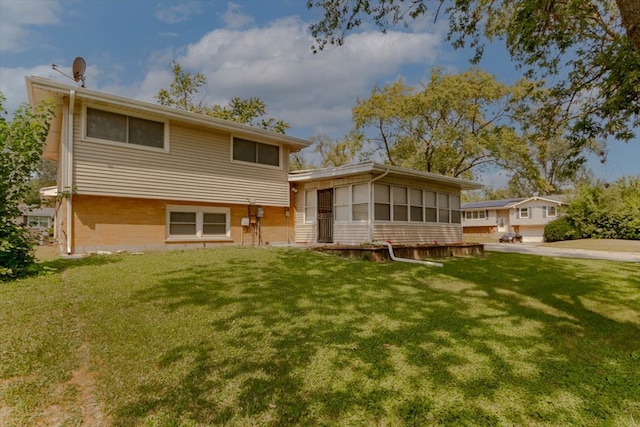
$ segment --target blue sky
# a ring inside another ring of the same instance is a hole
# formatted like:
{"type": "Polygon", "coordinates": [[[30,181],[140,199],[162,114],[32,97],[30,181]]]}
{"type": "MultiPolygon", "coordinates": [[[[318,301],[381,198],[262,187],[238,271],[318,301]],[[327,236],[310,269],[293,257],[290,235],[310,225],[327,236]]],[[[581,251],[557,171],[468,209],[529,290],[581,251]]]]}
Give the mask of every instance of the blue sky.
{"type": "MultiPolygon", "coordinates": [[[[351,110],[358,97],[367,98],[374,84],[382,85],[402,77],[410,84],[426,81],[431,69],[437,66],[452,72],[465,71],[469,66],[470,52],[453,50],[445,40],[446,26],[425,19],[408,28],[382,34],[374,28],[365,28],[347,37],[344,46],[327,50],[315,55],[310,50],[313,41],[308,28],[310,23],[317,20],[319,11],[307,11],[304,0],[169,1],[147,0],[76,1],[34,0],[0,0],[0,89],[7,99],[5,107],[11,114],[26,98],[25,75],[36,75],[72,84],[71,80],[51,68],[52,62],[69,75],[74,57],[81,56],[87,61],[86,87],[151,102],[159,89],[168,87],[172,80],[170,62],[176,59],[187,71],[204,73],[208,80],[207,88],[201,95],[206,104],[225,104],[233,97],[259,97],[268,104],[269,115],[290,122],[289,135],[305,138],[322,133],[338,139],[351,129],[351,110]]],[[[596,176],[611,182],[622,175],[640,175],[640,136],[627,144],[613,141],[608,144],[608,162],[603,166],[595,159],[588,164],[596,176]]],[[[506,83],[512,83],[520,77],[502,45],[491,46],[480,67],[506,83]]],[[[483,183],[498,187],[506,181],[503,175],[496,173],[483,176],[483,183]]]]}

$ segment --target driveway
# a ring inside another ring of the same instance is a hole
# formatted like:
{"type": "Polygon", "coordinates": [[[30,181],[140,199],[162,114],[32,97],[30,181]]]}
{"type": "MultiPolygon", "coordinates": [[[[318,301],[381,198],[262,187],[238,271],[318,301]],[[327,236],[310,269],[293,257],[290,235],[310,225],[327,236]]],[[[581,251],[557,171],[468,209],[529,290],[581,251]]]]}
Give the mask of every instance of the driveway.
{"type": "Polygon", "coordinates": [[[517,244],[504,243],[500,244],[494,243],[489,243],[485,245],[485,251],[512,252],[547,256],[577,258],[582,258],[599,259],[619,261],[634,262],[640,263],[640,253],[618,252],[600,251],[576,249],[558,248],[544,247],[540,246],[536,243],[527,243],[517,244]]]}

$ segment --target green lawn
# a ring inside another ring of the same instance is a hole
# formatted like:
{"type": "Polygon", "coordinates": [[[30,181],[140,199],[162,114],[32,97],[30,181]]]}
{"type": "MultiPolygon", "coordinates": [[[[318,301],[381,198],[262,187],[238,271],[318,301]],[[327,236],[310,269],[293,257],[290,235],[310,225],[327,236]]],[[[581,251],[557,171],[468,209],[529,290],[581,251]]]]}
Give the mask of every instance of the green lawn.
{"type": "Polygon", "coordinates": [[[224,249],[95,257],[78,260],[50,260],[42,264],[58,272],[0,285],[0,426],[31,426],[322,425],[516,425],[637,426],[640,421],[640,275],[638,264],[590,260],[544,258],[521,254],[491,253],[484,257],[446,260],[444,269],[404,263],[379,263],[342,259],[295,249],[228,248],[224,249]]]}

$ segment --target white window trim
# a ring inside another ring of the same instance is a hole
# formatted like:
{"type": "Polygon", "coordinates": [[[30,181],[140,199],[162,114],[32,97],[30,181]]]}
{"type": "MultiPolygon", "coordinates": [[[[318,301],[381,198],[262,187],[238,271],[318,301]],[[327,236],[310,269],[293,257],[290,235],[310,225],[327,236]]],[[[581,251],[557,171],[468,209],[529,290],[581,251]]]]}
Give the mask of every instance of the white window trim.
{"type": "Polygon", "coordinates": [[[371,186],[367,183],[358,183],[350,185],[349,193],[350,201],[349,206],[349,210],[350,222],[358,224],[365,224],[369,223],[370,207],[370,200],[371,186]],[[354,204],[364,204],[367,203],[367,219],[355,220],[353,218],[353,208],[354,204]],[[354,188],[358,186],[362,186],[366,188],[367,197],[365,202],[354,203],[354,188]]]}
{"type": "Polygon", "coordinates": [[[303,222],[306,224],[314,224],[317,220],[317,191],[315,188],[310,190],[304,190],[303,209],[303,217],[304,215],[303,222]],[[307,193],[312,194],[312,197],[316,204],[307,207],[307,193]],[[314,208],[314,216],[312,220],[307,219],[307,208],[314,208]]]}
{"type": "Polygon", "coordinates": [[[165,153],[170,153],[170,128],[168,120],[144,114],[129,114],[121,110],[108,106],[84,104],[82,108],[81,130],[82,138],[86,141],[119,147],[132,149],[165,153]],[[163,148],[151,147],[137,144],[120,142],[87,136],[87,109],[89,108],[105,111],[126,116],[159,122],[164,124],[163,137],[163,148]]]}
{"type": "Polygon", "coordinates": [[[557,207],[553,206],[545,206],[545,216],[550,218],[557,217],[557,207]],[[549,211],[550,208],[553,209],[553,214],[550,214],[549,211]]]}
{"type": "MultiPolygon", "coordinates": [[[[422,198],[423,222],[413,221],[410,220],[410,214],[411,202],[409,194],[409,190],[416,187],[398,185],[394,185],[383,182],[379,185],[386,185],[390,187],[390,201],[389,203],[391,220],[381,220],[373,218],[372,221],[378,223],[393,223],[405,225],[416,225],[423,224],[436,225],[440,224],[449,226],[451,225],[460,226],[463,219],[463,211],[459,208],[455,210],[452,206],[452,198],[457,197],[459,206],[460,202],[460,195],[428,189],[422,189],[422,198]],[[407,208],[408,220],[396,221],[394,218],[393,211],[395,204],[393,200],[393,189],[396,187],[402,187],[407,188],[408,204],[398,204],[407,208]],[[448,209],[448,222],[441,222],[439,217],[440,211],[440,202],[439,198],[440,194],[446,196],[449,205],[448,209]],[[427,221],[426,208],[436,209],[436,222],[427,221]],[[436,194],[435,206],[428,205],[425,194],[428,191],[436,194]],[[460,218],[460,222],[452,222],[453,211],[459,212],[460,218]]],[[[374,193],[372,190],[373,209],[375,215],[375,203],[384,204],[381,202],[376,202],[374,193]]]]}
{"type": "Polygon", "coordinates": [[[186,240],[203,241],[230,240],[230,208],[182,205],[167,205],[166,210],[165,235],[166,241],[182,241],[186,240]],[[169,235],[170,225],[170,212],[196,212],[196,235],[169,235]],[[224,235],[202,235],[203,225],[203,213],[224,213],[226,218],[225,231],[224,235]]]}
{"type": "Polygon", "coordinates": [[[352,189],[351,185],[344,186],[340,185],[333,188],[333,214],[334,222],[339,224],[352,222],[352,212],[351,214],[352,206],[352,189]],[[346,203],[338,204],[337,192],[339,188],[346,189],[347,195],[347,199],[346,203]],[[346,207],[347,213],[347,219],[339,220],[337,218],[337,213],[338,207],[346,207]]]}
{"type": "Polygon", "coordinates": [[[518,218],[521,219],[530,219],[531,217],[530,212],[530,208],[517,208],[518,210],[518,218]],[[526,211],[526,216],[523,216],[521,212],[526,211]]]}
{"type": "Polygon", "coordinates": [[[279,144],[264,142],[238,136],[233,136],[233,134],[230,138],[230,162],[240,164],[266,168],[276,170],[282,170],[283,166],[284,156],[283,158],[284,146],[279,144]],[[275,146],[278,147],[279,157],[279,165],[277,166],[265,164],[257,162],[249,162],[241,160],[234,159],[233,155],[234,147],[234,138],[237,138],[252,142],[275,146]]]}
{"type": "Polygon", "coordinates": [[[485,210],[471,210],[469,211],[463,211],[465,212],[464,216],[464,220],[475,221],[482,221],[487,219],[488,218],[487,211],[485,210]],[[472,214],[477,213],[477,218],[474,218],[472,214]],[[467,218],[467,214],[469,214],[472,216],[469,218],[467,218]],[[482,213],[482,218],[481,216],[482,213]]]}

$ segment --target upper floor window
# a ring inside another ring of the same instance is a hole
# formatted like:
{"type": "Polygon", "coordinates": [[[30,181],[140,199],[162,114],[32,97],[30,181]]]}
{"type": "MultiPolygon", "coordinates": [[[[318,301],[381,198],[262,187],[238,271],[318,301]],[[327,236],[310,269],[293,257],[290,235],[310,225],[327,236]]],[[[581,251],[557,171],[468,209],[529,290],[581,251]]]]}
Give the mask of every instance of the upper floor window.
{"type": "Polygon", "coordinates": [[[529,212],[529,208],[519,208],[518,211],[518,218],[529,218],[530,216],[529,212]]]}
{"type": "Polygon", "coordinates": [[[556,217],[557,215],[557,211],[555,206],[546,206],[546,217],[556,217]]]}
{"type": "Polygon", "coordinates": [[[279,167],[280,165],[280,146],[252,141],[233,137],[233,159],[241,161],[279,167]]]}
{"type": "Polygon", "coordinates": [[[87,108],[86,113],[86,136],[92,138],[121,143],[163,149],[165,145],[165,123],[126,115],[93,108],[87,108]]]}

